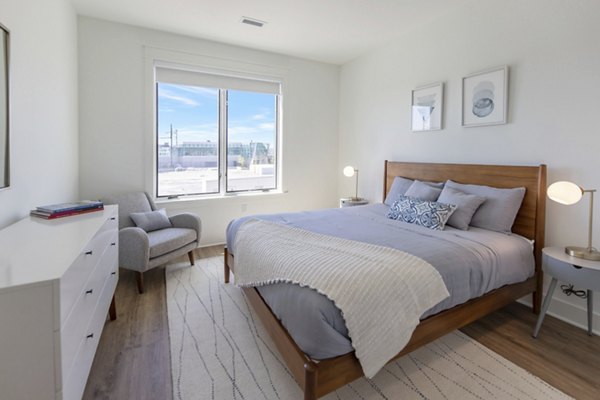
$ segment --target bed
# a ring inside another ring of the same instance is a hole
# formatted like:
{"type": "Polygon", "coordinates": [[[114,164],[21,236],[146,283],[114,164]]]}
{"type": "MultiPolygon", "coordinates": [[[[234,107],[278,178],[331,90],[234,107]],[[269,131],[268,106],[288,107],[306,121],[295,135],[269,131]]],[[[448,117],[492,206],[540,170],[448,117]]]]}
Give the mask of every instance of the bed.
{"type": "MultiPolygon", "coordinates": [[[[493,285],[469,300],[459,299],[443,307],[433,308],[418,325],[407,345],[394,358],[399,357],[453,330],[461,327],[527,294],[533,293],[533,310],[538,313],[541,301],[542,276],[540,259],[544,238],[545,191],[546,170],[544,165],[536,167],[409,163],[386,161],[384,169],[384,200],[391,187],[394,177],[398,176],[425,181],[443,181],[450,179],[458,182],[485,185],[501,188],[526,187],[526,194],[511,230],[518,235],[510,239],[525,242],[524,238],[534,241],[522,246],[534,251],[531,270],[519,277],[493,279],[493,285]]],[[[329,358],[317,362],[311,352],[305,353],[295,341],[276,315],[279,311],[276,306],[271,308],[268,304],[274,305],[272,294],[253,287],[243,289],[279,350],[293,375],[304,390],[305,399],[316,399],[362,376],[363,371],[354,353],[345,351],[343,345],[332,351],[329,358]]],[[[386,207],[380,204],[361,208],[361,211],[339,210],[355,217],[376,219],[381,212],[377,207],[386,207]]],[[[229,282],[229,272],[235,268],[235,249],[230,252],[225,250],[225,281],[229,282]]],[[[284,321],[289,328],[289,321],[284,321]]]]}

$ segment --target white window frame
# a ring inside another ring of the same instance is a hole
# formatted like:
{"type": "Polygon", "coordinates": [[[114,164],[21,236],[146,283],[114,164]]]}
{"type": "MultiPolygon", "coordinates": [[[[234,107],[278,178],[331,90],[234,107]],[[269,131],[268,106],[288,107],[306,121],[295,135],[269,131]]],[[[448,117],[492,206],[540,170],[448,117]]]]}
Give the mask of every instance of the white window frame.
{"type": "MultiPolygon", "coordinates": [[[[169,201],[234,197],[248,195],[280,193],[287,192],[283,186],[283,153],[284,99],[288,72],[286,68],[269,66],[249,63],[233,60],[168,50],[145,46],[144,50],[145,64],[145,92],[146,104],[144,142],[145,164],[145,190],[156,199],[157,193],[157,113],[156,67],[160,67],[187,70],[219,75],[225,75],[247,79],[262,80],[277,82],[280,86],[280,94],[277,99],[276,134],[276,189],[247,191],[237,191],[227,192],[226,177],[227,167],[226,163],[227,141],[227,135],[219,134],[220,147],[219,162],[219,193],[188,195],[184,195],[173,198],[160,197],[160,201],[169,201]]],[[[219,95],[219,124],[225,127],[227,122],[221,98],[225,96],[219,95]]]]}

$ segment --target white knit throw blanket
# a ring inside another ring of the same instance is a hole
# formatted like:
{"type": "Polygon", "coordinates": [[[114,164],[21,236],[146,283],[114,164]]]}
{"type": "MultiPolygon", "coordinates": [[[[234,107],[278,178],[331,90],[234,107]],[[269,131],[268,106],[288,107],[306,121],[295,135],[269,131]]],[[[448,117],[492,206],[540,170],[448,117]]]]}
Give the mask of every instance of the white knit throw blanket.
{"type": "Polygon", "coordinates": [[[399,250],[320,234],[267,221],[249,220],[240,227],[236,235],[234,246],[235,258],[235,283],[240,286],[258,286],[281,282],[293,283],[309,287],[328,297],[340,309],[348,330],[356,356],[360,362],[365,376],[371,378],[394,356],[406,345],[419,321],[419,317],[427,310],[450,295],[438,271],[424,260],[399,250]]]}

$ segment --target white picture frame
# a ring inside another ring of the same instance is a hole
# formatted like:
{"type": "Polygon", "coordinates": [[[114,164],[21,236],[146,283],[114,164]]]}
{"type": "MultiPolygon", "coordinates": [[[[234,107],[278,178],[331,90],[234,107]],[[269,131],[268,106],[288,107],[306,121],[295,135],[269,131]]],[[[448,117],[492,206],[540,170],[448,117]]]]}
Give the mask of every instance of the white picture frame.
{"type": "Polygon", "coordinates": [[[462,79],[462,114],[461,123],[463,127],[468,127],[507,124],[508,100],[508,66],[505,65],[468,75],[462,79]]]}
{"type": "Polygon", "coordinates": [[[11,151],[10,147],[11,143],[10,110],[10,73],[9,69],[10,47],[10,32],[4,25],[0,24],[0,191],[11,188],[11,151]]]}
{"type": "Polygon", "coordinates": [[[418,87],[412,91],[411,106],[411,128],[413,132],[435,131],[442,129],[443,113],[443,96],[444,82],[439,82],[434,84],[418,87]]]}

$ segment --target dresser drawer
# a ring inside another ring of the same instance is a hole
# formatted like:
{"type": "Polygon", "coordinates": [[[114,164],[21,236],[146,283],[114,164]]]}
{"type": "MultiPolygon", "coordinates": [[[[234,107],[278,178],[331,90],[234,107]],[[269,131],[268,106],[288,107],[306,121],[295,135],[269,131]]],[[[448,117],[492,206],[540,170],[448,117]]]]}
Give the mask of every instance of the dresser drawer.
{"type": "Polygon", "coordinates": [[[86,282],[81,291],[79,296],[61,329],[61,345],[62,367],[64,374],[68,374],[70,370],[81,339],[87,335],[86,330],[96,308],[103,289],[109,280],[118,280],[115,271],[118,264],[118,249],[117,245],[109,245],[105,250],[95,268],[90,279],[86,282]]]}
{"type": "Polygon", "coordinates": [[[106,319],[111,300],[115,290],[118,279],[116,275],[110,274],[100,294],[97,305],[92,314],[91,320],[77,344],[76,355],[73,360],[70,372],[63,374],[63,383],[62,391],[64,400],[81,399],[87,380],[88,376],[106,319]]]}
{"type": "Polygon", "coordinates": [[[117,247],[118,238],[118,234],[117,230],[118,222],[114,216],[106,221],[98,232],[88,244],[84,250],[71,265],[60,281],[61,319],[62,326],[70,313],[84,286],[88,280],[104,251],[110,246],[117,247]]]}

